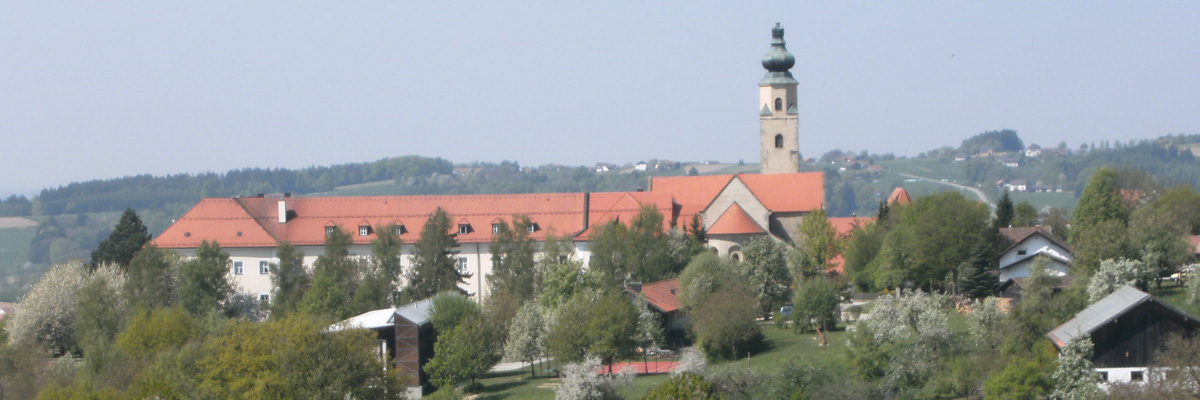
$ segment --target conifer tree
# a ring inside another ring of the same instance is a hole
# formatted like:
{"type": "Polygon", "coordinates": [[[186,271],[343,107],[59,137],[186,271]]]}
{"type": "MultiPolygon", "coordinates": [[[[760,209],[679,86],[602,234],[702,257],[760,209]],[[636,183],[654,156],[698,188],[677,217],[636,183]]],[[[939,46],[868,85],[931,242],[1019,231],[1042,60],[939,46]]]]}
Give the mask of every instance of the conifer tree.
{"type": "Polygon", "coordinates": [[[412,267],[408,274],[408,285],[404,291],[409,300],[419,300],[431,297],[442,291],[462,291],[458,286],[464,278],[456,268],[456,250],[457,242],[454,235],[450,233],[451,223],[448,213],[439,207],[426,222],[418,239],[415,243],[414,253],[411,257],[412,267]]]}
{"type": "Polygon", "coordinates": [[[282,318],[297,309],[310,284],[310,278],[303,265],[304,252],[287,242],[280,242],[276,249],[276,254],[279,260],[278,264],[274,263],[269,265],[272,282],[275,288],[273,299],[270,307],[273,318],[282,318]]]}
{"type": "Polygon", "coordinates": [[[227,278],[227,270],[229,263],[229,255],[221,249],[218,243],[203,240],[197,250],[196,257],[184,263],[181,267],[181,273],[180,286],[178,290],[180,305],[194,315],[203,315],[211,311],[219,309],[233,294],[233,289],[227,278]]]}
{"type": "Polygon", "coordinates": [[[995,221],[995,227],[1000,228],[1009,227],[1012,223],[1015,214],[1014,205],[1012,201],[1008,190],[1004,190],[1003,193],[997,203],[995,221]]]}
{"type": "Polygon", "coordinates": [[[135,253],[151,240],[151,236],[134,210],[126,208],[118,223],[107,239],[100,243],[91,254],[91,262],[88,266],[90,270],[95,270],[98,265],[108,262],[118,264],[123,268],[129,265],[135,253]]]}
{"type": "Polygon", "coordinates": [[[518,215],[513,217],[513,226],[504,221],[499,222],[498,231],[494,236],[491,246],[492,254],[493,272],[486,277],[493,293],[507,293],[515,295],[522,302],[532,299],[534,294],[536,275],[536,253],[533,239],[528,235],[533,223],[527,216],[518,215]]]}
{"type": "Polygon", "coordinates": [[[961,294],[974,299],[981,299],[995,294],[999,283],[996,275],[992,273],[995,268],[994,258],[991,244],[982,239],[972,250],[971,258],[964,265],[964,271],[960,274],[963,278],[961,285],[961,294]]]}

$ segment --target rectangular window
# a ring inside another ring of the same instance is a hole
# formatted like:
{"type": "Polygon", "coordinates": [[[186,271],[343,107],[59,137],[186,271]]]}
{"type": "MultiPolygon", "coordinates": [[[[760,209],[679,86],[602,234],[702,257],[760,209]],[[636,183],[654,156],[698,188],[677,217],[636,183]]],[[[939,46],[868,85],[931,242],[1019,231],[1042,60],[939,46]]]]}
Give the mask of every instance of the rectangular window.
{"type": "Polygon", "coordinates": [[[469,272],[468,269],[468,257],[460,257],[457,258],[456,266],[460,275],[465,275],[469,272]]]}
{"type": "Polygon", "coordinates": [[[468,234],[470,231],[470,226],[467,224],[459,224],[459,234],[468,234]]]}
{"type": "Polygon", "coordinates": [[[244,271],[243,261],[234,261],[233,264],[233,274],[236,275],[243,275],[244,271]]]}
{"type": "Polygon", "coordinates": [[[1136,382],[1140,382],[1144,381],[1144,371],[1139,370],[1137,371],[1132,371],[1131,374],[1131,381],[1136,382]]]}
{"type": "Polygon", "coordinates": [[[394,233],[398,236],[404,234],[406,231],[404,226],[402,225],[396,225],[394,229],[394,233]]]}
{"type": "Polygon", "coordinates": [[[259,271],[260,275],[265,275],[269,273],[269,262],[264,260],[259,262],[259,271]]]}
{"type": "Polygon", "coordinates": [[[532,224],[532,223],[528,225],[527,229],[529,233],[534,233],[536,230],[537,229],[536,224],[532,224]]]}
{"type": "Polygon", "coordinates": [[[327,226],[329,227],[325,227],[325,232],[326,236],[332,235],[335,229],[335,227],[331,226],[327,226]]]}
{"type": "Polygon", "coordinates": [[[368,226],[360,226],[359,229],[359,235],[362,236],[368,236],[370,232],[370,227],[368,226]]]}
{"type": "Polygon", "coordinates": [[[500,224],[492,224],[492,233],[494,234],[498,234],[500,231],[500,224]]]}
{"type": "Polygon", "coordinates": [[[269,303],[270,299],[270,295],[265,293],[264,294],[260,294],[258,298],[261,303],[269,303]]]}
{"type": "Polygon", "coordinates": [[[1099,374],[1101,383],[1102,382],[1108,382],[1108,380],[1109,376],[1107,371],[1100,371],[1099,374]]]}
{"type": "Polygon", "coordinates": [[[1022,256],[1027,254],[1027,251],[1024,249],[1018,249],[1017,254],[1022,256]]]}

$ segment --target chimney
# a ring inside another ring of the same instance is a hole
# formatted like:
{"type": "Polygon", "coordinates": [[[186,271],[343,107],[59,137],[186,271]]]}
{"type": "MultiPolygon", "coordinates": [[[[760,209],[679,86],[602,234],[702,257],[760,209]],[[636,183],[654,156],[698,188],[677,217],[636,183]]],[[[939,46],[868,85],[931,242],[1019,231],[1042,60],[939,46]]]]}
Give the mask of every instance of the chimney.
{"type": "Polygon", "coordinates": [[[278,223],[283,224],[287,222],[287,211],[286,202],[283,200],[278,200],[278,223]]]}

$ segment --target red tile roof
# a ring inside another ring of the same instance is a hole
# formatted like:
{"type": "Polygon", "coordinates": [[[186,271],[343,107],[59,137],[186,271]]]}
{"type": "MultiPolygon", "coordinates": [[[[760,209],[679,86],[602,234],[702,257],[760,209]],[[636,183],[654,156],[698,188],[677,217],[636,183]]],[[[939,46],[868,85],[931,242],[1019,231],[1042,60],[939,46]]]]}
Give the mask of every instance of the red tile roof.
{"type": "Polygon", "coordinates": [[[831,225],[836,231],[839,236],[844,237],[848,236],[851,231],[856,227],[866,225],[874,222],[876,218],[870,217],[829,217],[828,220],[831,225]]]}
{"type": "Polygon", "coordinates": [[[911,199],[909,195],[906,190],[902,187],[896,187],[889,197],[887,204],[890,205],[897,203],[902,205],[906,205],[911,204],[911,199]]]}
{"type": "Polygon", "coordinates": [[[675,311],[679,309],[679,304],[677,294],[679,287],[678,277],[642,285],[640,292],[630,288],[626,288],[626,292],[643,295],[648,302],[663,313],[667,313],[675,311]]]}
{"type": "Polygon", "coordinates": [[[766,233],[766,230],[749,216],[737,203],[732,203],[718,219],[708,228],[707,233],[716,235],[725,234],[753,234],[766,233]]]}
{"type": "Polygon", "coordinates": [[[1189,237],[1189,243],[1191,247],[1191,251],[1195,254],[1200,254],[1200,235],[1193,235],[1189,237]]]}
{"type": "MultiPolygon", "coordinates": [[[[669,226],[672,209],[669,193],[591,193],[588,213],[584,213],[584,193],[436,196],[314,197],[246,197],[227,199],[204,199],[154,240],[158,246],[168,248],[196,248],[202,239],[216,241],[225,247],[274,247],[282,240],[298,245],[319,245],[324,243],[326,226],[337,226],[351,234],[354,243],[367,244],[377,236],[374,232],[360,237],[358,227],[394,224],[403,225],[406,231],[400,237],[409,243],[416,240],[429,216],[439,207],[449,212],[453,225],[450,233],[458,233],[458,224],[468,224],[472,231],[456,236],[460,243],[490,242],[492,238],[491,224],[502,220],[511,222],[513,214],[527,215],[540,228],[530,235],[536,240],[545,240],[546,235],[552,232],[556,235],[577,235],[584,229],[585,214],[590,216],[590,226],[616,219],[625,222],[631,221],[643,204],[652,205],[664,214],[664,225],[669,226]],[[278,223],[278,201],[284,201],[290,217],[286,223],[278,223]]],[[[586,234],[578,239],[586,241],[586,234]]]]}
{"type": "Polygon", "coordinates": [[[704,210],[734,178],[740,179],[765,207],[772,212],[806,212],[822,207],[824,196],[823,172],[806,172],[802,173],[718,175],[666,177],[653,177],[651,181],[651,192],[671,193],[681,208],[680,215],[690,215],[704,210]]]}

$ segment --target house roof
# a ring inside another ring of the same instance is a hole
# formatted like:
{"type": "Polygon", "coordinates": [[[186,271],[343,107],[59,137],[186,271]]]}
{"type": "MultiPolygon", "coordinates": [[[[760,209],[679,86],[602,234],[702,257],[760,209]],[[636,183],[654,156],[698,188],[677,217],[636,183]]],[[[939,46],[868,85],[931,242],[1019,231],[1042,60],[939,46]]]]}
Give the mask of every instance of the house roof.
{"type": "Polygon", "coordinates": [[[358,227],[394,224],[403,225],[406,231],[399,237],[408,242],[415,242],[428,219],[438,207],[445,209],[455,224],[468,224],[472,229],[467,234],[458,234],[458,226],[451,226],[451,232],[459,243],[492,242],[491,224],[502,220],[511,222],[513,214],[526,215],[536,222],[539,229],[529,235],[536,240],[544,240],[552,231],[558,235],[579,235],[584,228],[615,219],[627,222],[645,205],[653,206],[664,215],[664,225],[668,227],[673,215],[671,195],[666,193],[626,192],[607,193],[568,193],[534,194],[431,196],[316,197],[249,197],[204,199],[155,239],[156,245],[166,248],[195,248],[204,240],[216,241],[224,247],[273,247],[283,240],[298,245],[319,245],[324,243],[326,227],[336,226],[350,234],[354,244],[366,244],[377,237],[371,230],[366,237],[358,234],[358,227]],[[279,204],[285,202],[288,222],[279,224],[279,204]]]}
{"type": "Polygon", "coordinates": [[[875,222],[875,218],[871,217],[831,217],[827,219],[832,227],[834,228],[839,236],[844,237],[848,235],[856,227],[875,222]]]}
{"type": "Polygon", "coordinates": [[[906,190],[902,187],[898,187],[893,190],[887,201],[887,204],[890,205],[898,203],[902,205],[906,205],[911,204],[911,199],[909,195],[906,190]]]}
{"type": "Polygon", "coordinates": [[[429,321],[429,316],[432,305],[432,299],[427,299],[401,307],[382,309],[370,311],[337,323],[329,327],[329,331],[333,332],[351,329],[381,329],[394,326],[396,316],[400,316],[418,325],[423,325],[429,321]]]}
{"type": "Polygon", "coordinates": [[[1098,301],[1077,314],[1071,319],[1049,332],[1046,336],[1060,349],[1064,347],[1077,337],[1090,334],[1099,328],[1105,325],[1141,304],[1150,301],[1154,301],[1172,311],[1183,316],[1200,325],[1200,320],[1169,305],[1146,293],[1126,285],[1098,301]]]}
{"type": "Polygon", "coordinates": [[[823,172],[806,172],[799,173],[715,175],[664,177],[652,177],[650,186],[652,192],[671,193],[676,203],[681,206],[680,215],[689,215],[696,214],[707,208],[732,180],[739,179],[767,209],[773,212],[805,212],[822,207],[824,197],[823,172]]]}
{"type": "Polygon", "coordinates": [[[749,216],[741,206],[736,203],[732,203],[713,225],[708,228],[707,232],[712,235],[731,234],[757,234],[766,232],[753,218],[749,216]]]}
{"type": "Polygon", "coordinates": [[[1056,237],[1052,233],[1052,228],[1048,226],[1037,226],[1033,227],[1015,227],[999,228],[1000,237],[1009,245],[1001,253],[1007,252],[1035,235],[1043,237],[1052,243],[1069,252],[1071,251],[1070,247],[1056,237]]]}
{"type": "Polygon", "coordinates": [[[1191,249],[1192,253],[1196,254],[1200,254],[1200,235],[1190,235],[1189,238],[1189,242],[1191,249]]]}
{"type": "Polygon", "coordinates": [[[642,285],[641,290],[637,291],[632,288],[627,287],[625,292],[644,296],[648,303],[653,306],[661,312],[666,313],[672,312],[679,309],[679,304],[677,294],[679,287],[678,277],[660,281],[642,285]]]}

